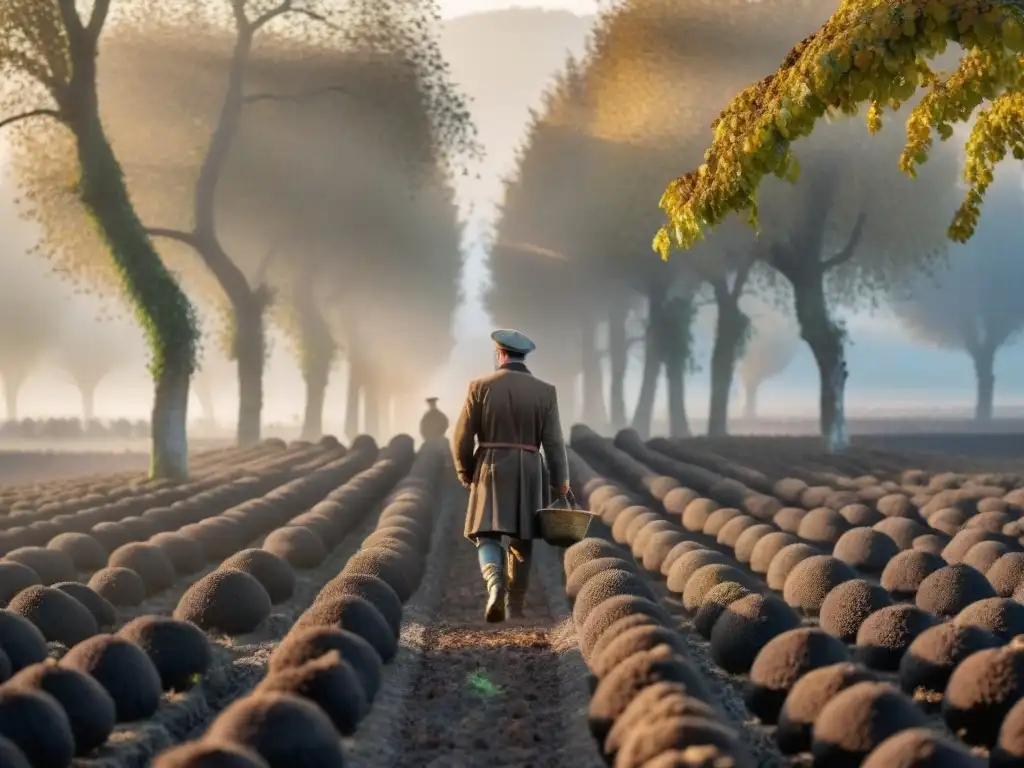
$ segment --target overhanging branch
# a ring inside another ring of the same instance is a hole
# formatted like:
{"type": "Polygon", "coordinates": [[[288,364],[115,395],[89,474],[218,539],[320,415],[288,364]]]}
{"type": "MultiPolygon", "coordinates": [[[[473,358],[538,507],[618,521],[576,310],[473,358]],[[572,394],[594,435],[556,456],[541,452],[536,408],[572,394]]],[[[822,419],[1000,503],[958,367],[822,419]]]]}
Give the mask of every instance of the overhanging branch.
{"type": "Polygon", "coordinates": [[[25,120],[40,117],[47,117],[63,123],[63,119],[59,111],[51,108],[41,108],[0,119],[0,129],[4,128],[25,120]]]}
{"type": "Polygon", "coordinates": [[[251,94],[243,97],[243,103],[247,104],[251,104],[263,102],[298,102],[332,93],[346,93],[346,89],[341,86],[330,86],[323,88],[289,94],[261,93],[251,94]]]}
{"type": "Polygon", "coordinates": [[[175,241],[186,245],[198,251],[198,244],[194,234],[189,232],[167,228],[154,227],[156,228],[147,228],[146,233],[152,238],[160,238],[175,241]]]}
{"type": "Polygon", "coordinates": [[[852,259],[855,254],[863,233],[863,229],[866,221],[866,215],[863,211],[859,213],[856,221],[847,243],[844,248],[828,259],[823,262],[824,269],[827,270],[841,265],[852,259]]]}

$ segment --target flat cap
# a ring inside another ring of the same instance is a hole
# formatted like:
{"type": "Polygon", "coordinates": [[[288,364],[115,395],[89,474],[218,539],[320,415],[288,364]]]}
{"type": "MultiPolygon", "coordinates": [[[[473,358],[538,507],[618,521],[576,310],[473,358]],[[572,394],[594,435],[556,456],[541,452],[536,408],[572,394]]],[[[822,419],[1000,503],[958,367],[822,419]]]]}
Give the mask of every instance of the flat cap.
{"type": "Polygon", "coordinates": [[[536,349],[535,343],[519,331],[512,329],[499,329],[492,332],[491,338],[495,343],[497,347],[519,355],[524,355],[528,354],[536,349]]]}

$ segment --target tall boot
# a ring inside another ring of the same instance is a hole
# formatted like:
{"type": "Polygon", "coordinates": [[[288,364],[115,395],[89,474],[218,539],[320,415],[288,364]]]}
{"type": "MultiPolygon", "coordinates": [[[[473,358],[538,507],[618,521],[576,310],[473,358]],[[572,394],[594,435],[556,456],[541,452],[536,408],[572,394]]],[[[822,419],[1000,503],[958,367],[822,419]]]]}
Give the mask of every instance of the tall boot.
{"type": "Polygon", "coordinates": [[[508,592],[507,615],[515,619],[522,619],[524,615],[525,598],[529,585],[530,573],[532,561],[532,540],[510,540],[508,555],[508,592]]]}
{"type": "Polygon", "coordinates": [[[501,543],[492,539],[479,539],[477,543],[480,570],[487,588],[488,596],[485,612],[485,620],[490,623],[504,622],[506,609],[505,564],[505,556],[501,543]]]}

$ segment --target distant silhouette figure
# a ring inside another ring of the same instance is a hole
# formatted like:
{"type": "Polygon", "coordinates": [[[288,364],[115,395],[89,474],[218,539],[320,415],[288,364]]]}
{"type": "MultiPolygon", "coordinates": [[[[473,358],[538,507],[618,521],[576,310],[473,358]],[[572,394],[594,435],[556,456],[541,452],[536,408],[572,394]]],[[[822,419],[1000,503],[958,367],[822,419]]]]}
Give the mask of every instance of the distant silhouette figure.
{"type": "Polygon", "coordinates": [[[428,404],[429,408],[422,418],[420,424],[420,431],[421,437],[425,440],[429,440],[444,437],[449,427],[449,420],[446,415],[437,408],[438,398],[433,397],[426,400],[428,404]]]}

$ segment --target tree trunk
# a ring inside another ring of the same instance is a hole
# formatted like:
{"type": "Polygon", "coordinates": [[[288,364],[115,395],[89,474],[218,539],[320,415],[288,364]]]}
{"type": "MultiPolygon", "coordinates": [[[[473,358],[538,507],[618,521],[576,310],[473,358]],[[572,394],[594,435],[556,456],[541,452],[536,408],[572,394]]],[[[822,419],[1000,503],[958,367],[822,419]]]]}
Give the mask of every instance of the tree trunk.
{"type": "Polygon", "coordinates": [[[664,305],[667,293],[667,285],[655,284],[648,292],[648,318],[644,338],[644,368],[639,397],[632,421],[632,427],[646,440],[651,434],[654,404],[664,356],[665,343],[661,336],[664,331],[664,305]]]}
{"type": "Polygon", "coordinates": [[[715,293],[717,309],[716,329],[710,367],[710,400],[708,426],[708,435],[714,437],[728,435],[728,418],[729,404],[736,361],[750,321],[740,309],[738,296],[729,291],[728,285],[715,285],[715,293]]]}
{"type": "Polygon", "coordinates": [[[824,275],[819,271],[812,271],[813,265],[807,264],[805,273],[797,280],[790,278],[794,291],[796,313],[802,337],[811,349],[819,371],[820,403],[820,430],[827,452],[833,453],[845,450],[850,444],[845,417],[845,385],[848,375],[845,361],[844,330],[830,317],[824,293],[824,275]]]}
{"type": "Polygon", "coordinates": [[[363,405],[364,409],[364,427],[363,431],[377,440],[381,441],[381,424],[382,406],[380,389],[375,382],[370,381],[364,389],[363,405]]]}
{"type": "Polygon", "coordinates": [[[992,420],[993,412],[995,379],[994,370],[995,352],[988,350],[980,350],[972,356],[976,377],[977,386],[975,412],[975,420],[980,423],[987,423],[992,420]]]}
{"type": "Polygon", "coordinates": [[[627,313],[625,305],[613,299],[610,306],[608,339],[610,372],[610,415],[611,427],[617,432],[627,425],[624,384],[628,368],[628,356],[629,346],[626,327],[627,313]]]}
{"type": "Polygon", "coordinates": [[[16,422],[19,420],[18,411],[18,401],[21,388],[26,377],[19,373],[7,372],[3,374],[3,380],[6,414],[6,420],[9,422],[16,422]]]}
{"type": "Polygon", "coordinates": [[[348,381],[346,399],[345,433],[350,443],[360,432],[360,414],[361,394],[363,389],[362,372],[358,363],[350,355],[348,365],[348,381]]]}
{"type": "Polygon", "coordinates": [[[327,374],[320,376],[306,374],[304,378],[306,391],[304,417],[300,439],[312,441],[318,440],[323,434],[323,412],[328,381],[327,374]]]}
{"type": "Polygon", "coordinates": [[[294,291],[292,298],[294,310],[298,318],[300,364],[306,386],[306,398],[302,439],[317,441],[323,434],[323,411],[326,392],[336,351],[336,345],[329,326],[322,313],[313,288],[313,273],[308,260],[303,259],[296,269],[294,291]]]}
{"type": "Polygon", "coordinates": [[[204,421],[211,427],[216,426],[215,402],[211,388],[208,381],[201,377],[197,377],[194,382],[194,388],[202,413],[204,421]]]}
{"type": "Polygon", "coordinates": [[[688,437],[690,433],[685,403],[685,360],[673,354],[665,359],[665,370],[667,383],[669,420],[669,437],[674,438],[688,437]]]}
{"type": "Polygon", "coordinates": [[[82,410],[83,428],[87,429],[91,425],[95,418],[94,413],[95,393],[98,382],[85,382],[79,384],[82,403],[82,410]]]}
{"type": "Polygon", "coordinates": [[[744,386],[744,419],[748,421],[753,421],[757,419],[757,396],[759,387],[759,383],[746,383],[744,386]]]}
{"type": "Polygon", "coordinates": [[[601,361],[596,349],[596,325],[589,316],[585,315],[581,317],[581,330],[582,334],[581,347],[582,379],[582,421],[599,431],[604,429],[608,421],[608,417],[603,394],[603,375],[601,361]]]}
{"type": "Polygon", "coordinates": [[[151,355],[150,367],[155,383],[152,417],[151,475],[158,478],[183,479],[187,476],[187,414],[189,381],[194,368],[198,337],[193,308],[175,279],[160,259],[132,205],[121,168],[100,122],[96,91],[96,50],[94,41],[90,46],[72,45],[72,79],[67,92],[70,113],[69,123],[75,135],[80,172],[79,191],[82,201],[109,247],[127,295],[143,325],[151,355]]]}
{"type": "Polygon", "coordinates": [[[255,301],[246,300],[243,304],[235,305],[235,352],[237,365],[239,392],[239,405],[236,435],[238,445],[243,448],[258,443],[261,437],[262,379],[265,363],[265,343],[262,307],[255,301]]]}

